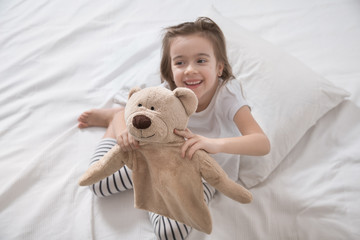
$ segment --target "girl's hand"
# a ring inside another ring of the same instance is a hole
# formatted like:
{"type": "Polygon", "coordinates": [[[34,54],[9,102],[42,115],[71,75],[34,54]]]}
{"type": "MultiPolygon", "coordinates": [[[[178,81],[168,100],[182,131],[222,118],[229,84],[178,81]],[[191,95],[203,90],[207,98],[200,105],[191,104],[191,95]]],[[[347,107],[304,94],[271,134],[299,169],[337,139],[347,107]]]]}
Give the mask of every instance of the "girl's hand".
{"type": "Polygon", "coordinates": [[[116,139],[118,144],[119,145],[121,150],[125,152],[135,150],[139,148],[139,142],[136,140],[134,138],[127,130],[126,128],[125,130],[120,133],[117,137],[116,139]]]}
{"type": "Polygon", "coordinates": [[[191,159],[196,150],[202,149],[209,153],[215,153],[219,152],[219,147],[215,139],[208,138],[198,135],[192,133],[189,129],[183,130],[179,130],[175,129],[174,132],[177,135],[185,138],[186,140],[181,149],[181,154],[183,158],[187,155],[190,159],[191,159]]]}

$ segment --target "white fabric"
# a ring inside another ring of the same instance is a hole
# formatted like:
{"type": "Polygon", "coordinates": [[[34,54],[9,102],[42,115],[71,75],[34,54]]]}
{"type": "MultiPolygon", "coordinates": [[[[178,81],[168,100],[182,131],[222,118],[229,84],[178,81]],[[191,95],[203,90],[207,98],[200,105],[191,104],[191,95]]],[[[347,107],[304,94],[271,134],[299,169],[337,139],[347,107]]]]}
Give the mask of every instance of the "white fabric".
{"type": "Polygon", "coordinates": [[[238,25],[232,22],[213,11],[209,14],[219,25],[227,36],[230,62],[234,69],[234,74],[243,84],[245,96],[252,108],[252,113],[268,137],[271,143],[271,152],[265,156],[242,156],[241,160],[239,177],[247,187],[252,187],[265,180],[292,149],[310,127],[314,125],[320,117],[344,100],[349,94],[341,88],[337,88],[330,82],[315,73],[299,61],[238,25]]]}
{"type": "MultiPolygon", "coordinates": [[[[227,19],[253,32],[255,36],[264,38],[280,49],[294,56],[318,74],[350,92],[350,97],[324,115],[312,126],[266,179],[251,189],[255,199],[250,205],[240,205],[217,192],[210,204],[213,221],[213,234],[207,235],[193,230],[188,240],[233,239],[360,239],[359,220],[360,172],[360,89],[359,85],[360,73],[360,22],[358,0],[326,0],[304,1],[267,0],[251,1],[244,0],[184,1],[57,1],[41,0],[35,1],[5,0],[0,3],[0,147],[0,239],[95,239],[154,240],[153,230],[147,213],[133,208],[133,195],[131,191],[104,198],[94,198],[88,189],[78,187],[77,180],[85,170],[104,129],[98,128],[80,130],[76,127],[78,114],[87,109],[113,106],[112,100],[118,90],[124,87],[158,85],[159,81],[159,68],[162,28],[187,20],[192,21],[212,5],[227,19]]],[[[249,102],[249,89],[244,91],[249,102]]]]}
{"type": "MultiPolygon", "coordinates": [[[[223,85],[220,79],[219,84],[213,98],[207,108],[201,112],[197,112],[190,116],[188,127],[193,133],[212,138],[236,137],[241,135],[233,119],[238,110],[242,107],[247,104],[243,97],[242,97],[240,84],[236,80],[231,80],[224,84],[223,85]]],[[[240,155],[219,153],[217,154],[211,154],[232,180],[238,181],[239,168],[240,166],[240,155]]]]}

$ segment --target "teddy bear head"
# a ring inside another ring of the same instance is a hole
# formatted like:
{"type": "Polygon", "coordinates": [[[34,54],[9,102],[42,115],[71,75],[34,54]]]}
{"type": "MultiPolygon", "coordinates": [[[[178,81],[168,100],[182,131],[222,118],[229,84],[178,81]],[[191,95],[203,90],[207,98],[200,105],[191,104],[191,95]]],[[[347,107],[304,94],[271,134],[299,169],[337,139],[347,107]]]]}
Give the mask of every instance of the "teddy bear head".
{"type": "Polygon", "coordinates": [[[167,143],[180,141],[182,138],[173,133],[174,129],[182,130],[186,128],[188,121],[190,115],[195,112],[198,102],[196,95],[189,89],[185,88],[177,88],[172,91],[162,87],[149,87],[144,89],[134,88],[129,92],[129,98],[125,110],[125,119],[128,131],[134,138],[140,142],[146,142],[167,143]]]}

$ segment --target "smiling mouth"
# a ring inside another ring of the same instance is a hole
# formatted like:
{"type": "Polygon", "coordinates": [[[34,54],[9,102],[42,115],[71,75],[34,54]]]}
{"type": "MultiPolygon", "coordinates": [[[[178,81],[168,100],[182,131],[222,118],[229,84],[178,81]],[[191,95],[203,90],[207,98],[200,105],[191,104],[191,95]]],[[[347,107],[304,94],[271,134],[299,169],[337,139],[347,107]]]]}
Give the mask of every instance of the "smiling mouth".
{"type": "Polygon", "coordinates": [[[142,136],[141,138],[150,138],[156,135],[154,134],[146,137],[142,136]]]}
{"type": "Polygon", "coordinates": [[[187,81],[183,82],[186,83],[184,84],[189,86],[196,85],[197,85],[201,83],[203,81],[201,80],[195,80],[197,81],[194,80],[192,81],[187,81]]]}
{"type": "Polygon", "coordinates": [[[189,81],[184,81],[185,86],[189,87],[190,88],[199,86],[203,81],[201,80],[193,80],[189,81]]]}

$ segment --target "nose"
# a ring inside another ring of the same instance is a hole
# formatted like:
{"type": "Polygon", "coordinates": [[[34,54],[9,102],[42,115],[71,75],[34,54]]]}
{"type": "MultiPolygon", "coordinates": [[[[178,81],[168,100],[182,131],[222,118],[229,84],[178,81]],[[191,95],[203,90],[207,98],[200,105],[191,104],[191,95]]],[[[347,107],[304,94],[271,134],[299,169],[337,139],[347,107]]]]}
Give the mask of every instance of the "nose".
{"type": "Polygon", "coordinates": [[[188,64],[188,65],[185,70],[185,74],[191,74],[196,73],[196,69],[194,65],[193,67],[193,64],[188,64]]]}
{"type": "Polygon", "coordinates": [[[144,115],[138,115],[134,117],[132,121],[133,126],[138,129],[146,129],[150,127],[151,123],[151,119],[144,115]]]}

